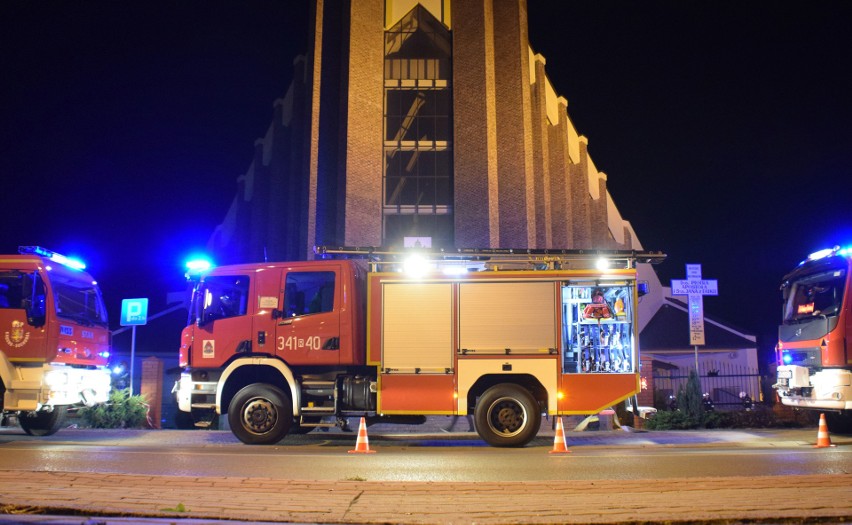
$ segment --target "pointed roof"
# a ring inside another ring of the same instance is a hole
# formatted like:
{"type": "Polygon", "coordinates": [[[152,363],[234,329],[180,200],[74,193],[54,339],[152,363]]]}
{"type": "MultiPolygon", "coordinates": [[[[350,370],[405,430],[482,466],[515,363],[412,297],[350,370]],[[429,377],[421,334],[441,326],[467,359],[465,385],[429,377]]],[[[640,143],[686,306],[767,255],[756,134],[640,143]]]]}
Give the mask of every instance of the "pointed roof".
{"type": "Polygon", "coordinates": [[[387,58],[391,58],[399,54],[403,56],[416,56],[420,58],[448,56],[451,52],[449,30],[428,10],[419,4],[413,8],[392,27],[387,30],[385,45],[385,54],[387,58]]]}
{"type": "MultiPolygon", "coordinates": [[[[658,350],[680,350],[693,348],[689,340],[689,318],[687,305],[682,301],[669,297],[664,297],[662,303],[640,334],[640,345],[644,352],[651,352],[658,350]]],[[[705,349],[731,349],[756,348],[756,339],[754,335],[748,334],[726,323],[705,316],[705,349]]]]}

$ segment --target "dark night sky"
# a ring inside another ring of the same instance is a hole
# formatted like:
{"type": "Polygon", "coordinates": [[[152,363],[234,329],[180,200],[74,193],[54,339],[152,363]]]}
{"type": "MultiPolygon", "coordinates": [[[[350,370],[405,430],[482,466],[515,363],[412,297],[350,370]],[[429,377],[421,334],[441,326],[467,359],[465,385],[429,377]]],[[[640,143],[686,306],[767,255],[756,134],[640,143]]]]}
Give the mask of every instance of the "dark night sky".
{"type": "MultiPolygon", "coordinates": [[[[850,70],[852,3],[843,1],[801,2],[557,1],[529,0],[530,45],[547,59],[546,70],[557,93],[569,100],[569,114],[579,132],[589,138],[590,152],[624,218],[631,222],[645,248],[668,252],[669,260],[657,269],[663,282],[685,277],[684,263],[703,263],[704,277],[719,279],[720,297],[705,299],[705,312],[761,336],[762,348],[770,348],[780,310],[778,284],[782,275],[810,252],[835,244],[852,243],[852,76],[850,70]]],[[[165,291],[181,287],[184,256],[203,247],[213,228],[221,221],[236,190],[236,178],[250,166],[254,140],[264,134],[272,116],[272,102],[287,91],[294,56],[305,47],[306,2],[261,0],[81,1],[8,0],[0,4],[0,177],[4,188],[0,194],[0,252],[13,252],[19,244],[38,244],[85,259],[104,290],[115,326],[121,298],[150,297],[152,313],[162,309],[165,291]]]]}

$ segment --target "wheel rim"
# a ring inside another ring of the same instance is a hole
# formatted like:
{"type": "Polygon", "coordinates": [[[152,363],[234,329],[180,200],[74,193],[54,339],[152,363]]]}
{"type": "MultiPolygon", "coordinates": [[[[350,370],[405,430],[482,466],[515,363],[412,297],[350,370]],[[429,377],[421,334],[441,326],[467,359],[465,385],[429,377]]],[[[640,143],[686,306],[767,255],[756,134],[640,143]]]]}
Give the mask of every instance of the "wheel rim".
{"type": "Polygon", "coordinates": [[[494,433],[504,437],[512,437],[517,435],[523,431],[527,424],[528,419],[525,407],[515,399],[510,397],[501,397],[493,402],[489,407],[487,413],[488,417],[487,419],[489,427],[494,433]]]}
{"type": "Polygon", "coordinates": [[[274,404],[270,400],[263,398],[257,397],[249,400],[243,405],[242,416],[242,422],[245,429],[255,435],[260,435],[270,432],[278,421],[278,414],[274,404]]]}

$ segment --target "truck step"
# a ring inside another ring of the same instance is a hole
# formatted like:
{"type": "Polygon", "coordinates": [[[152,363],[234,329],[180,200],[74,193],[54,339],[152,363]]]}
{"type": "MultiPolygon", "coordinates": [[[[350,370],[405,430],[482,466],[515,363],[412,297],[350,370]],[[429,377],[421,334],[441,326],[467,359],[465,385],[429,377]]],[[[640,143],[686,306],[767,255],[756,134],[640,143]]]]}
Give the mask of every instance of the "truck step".
{"type": "Polygon", "coordinates": [[[199,409],[208,409],[210,410],[215,409],[216,406],[215,403],[192,403],[190,408],[199,409]]]}
{"type": "Polygon", "coordinates": [[[306,428],[333,428],[337,426],[336,423],[307,423],[303,421],[300,421],[300,426],[306,428]]]}
{"type": "Polygon", "coordinates": [[[302,413],[319,414],[331,414],[335,413],[334,407],[302,407],[301,410],[302,413]]]}

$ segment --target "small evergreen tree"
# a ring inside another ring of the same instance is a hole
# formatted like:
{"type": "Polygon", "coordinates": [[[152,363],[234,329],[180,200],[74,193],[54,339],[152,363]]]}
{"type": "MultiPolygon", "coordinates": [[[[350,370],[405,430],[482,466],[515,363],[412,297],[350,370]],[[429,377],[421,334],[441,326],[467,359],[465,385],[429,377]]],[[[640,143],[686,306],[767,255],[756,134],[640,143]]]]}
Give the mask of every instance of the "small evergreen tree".
{"type": "Polygon", "coordinates": [[[131,396],[128,389],[121,390],[113,389],[107,402],[93,407],[87,407],[81,410],[81,417],[86,424],[93,428],[142,428],[146,425],[148,407],[142,395],[131,396]]]}
{"type": "Polygon", "coordinates": [[[697,372],[695,370],[691,370],[686,384],[686,388],[678,391],[678,407],[685,412],[686,418],[693,423],[695,427],[701,426],[704,422],[705,411],[703,404],[703,394],[697,372]]]}

